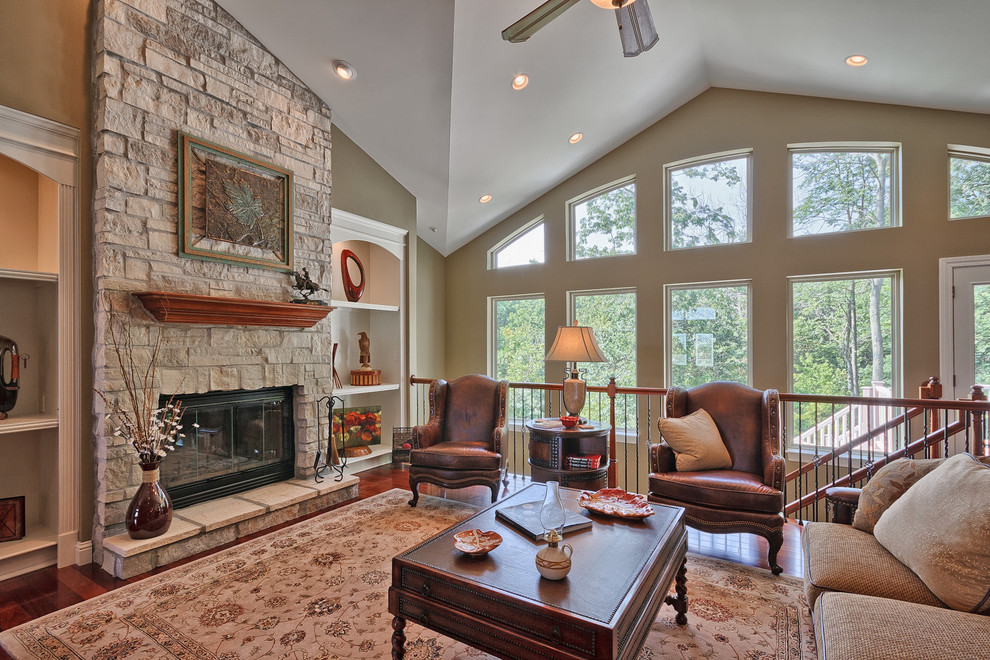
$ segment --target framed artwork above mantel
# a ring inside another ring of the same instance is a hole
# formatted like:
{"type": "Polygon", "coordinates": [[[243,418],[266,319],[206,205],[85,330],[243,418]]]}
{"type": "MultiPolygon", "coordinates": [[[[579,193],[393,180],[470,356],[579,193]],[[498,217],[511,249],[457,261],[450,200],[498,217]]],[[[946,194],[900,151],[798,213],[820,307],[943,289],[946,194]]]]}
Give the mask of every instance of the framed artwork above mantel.
{"type": "Polygon", "coordinates": [[[293,176],[291,171],[179,131],[179,140],[179,254],[183,257],[226,262],[289,272],[293,270],[292,246],[293,232],[293,176]]]}

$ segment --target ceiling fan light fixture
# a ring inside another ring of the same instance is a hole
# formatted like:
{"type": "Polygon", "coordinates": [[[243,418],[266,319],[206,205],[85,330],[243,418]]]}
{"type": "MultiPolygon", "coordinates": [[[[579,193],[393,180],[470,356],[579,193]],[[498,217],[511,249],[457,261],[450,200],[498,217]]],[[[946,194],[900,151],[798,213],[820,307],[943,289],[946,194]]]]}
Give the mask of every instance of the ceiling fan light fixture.
{"type": "Polygon", "coordinates": [[[616,9],[631,4],[636,0],[590,0],[593,4],[603,9],[616,9]]]}
{"type": "Polygon", "coordinates": [[[511,84],[513,89],[518,91],[524,89],[528,85],[529,79],[527,75],[523,73],[519,73],[512,80],[511,84]]]}
{"type": "Polygon", "coordinates": [[[583,133],[579,132],[574,132],[569,138],[569,144],[575,144],[581,141],[583,137],[583,133]]]}
{"type": "Polygon", "coordinates": [[[657,43],[659,39],[648,4],[644,1],[640,2],[634,2],[623,6],[615,10],[624,57],[634,57],[650,49],[657,43]]]}
{"type": "Polygon", "coordinates": [[[846,64],[852,67],[861,67],[866,65],[869,60],[867,56],[859,54],[849,55],[845,60],[846,64]]]}
{"type": "Polygon", "coordinates": [[[332,70],[341,80],[350,81],[356,79],[356,69],[346,61],[338,59],[334,59],[332,62],[332,70]]]}

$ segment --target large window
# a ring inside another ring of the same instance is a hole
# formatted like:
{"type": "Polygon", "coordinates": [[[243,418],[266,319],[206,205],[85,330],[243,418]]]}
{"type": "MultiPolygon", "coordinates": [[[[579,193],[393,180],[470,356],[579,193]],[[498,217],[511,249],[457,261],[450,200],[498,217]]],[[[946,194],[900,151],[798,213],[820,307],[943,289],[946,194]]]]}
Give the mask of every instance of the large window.
{"type": "Polygon", "coordinates": [[[750,284],[746,282],[726,282],[706,285],[670,285],[666,287],[667,303],[667,338],[666,365],[668,385],[691,387],[713,381],[731,381],[750,384],[750,284]]]}
{"type": "Polygon", "coordinates": [[[492,298],[493,338],[493,377],[514,382],[526,382],[541,383],[545,382],[544,370],[545,344],[545,305],[543,295],[526,297],[504,298],[492,298]]]}
{"type": "MultiPolygon", "coordinates": [[[[635,387],[637,383],[636,363],[637,347],[636,324],[636,294],[634,289],[618,289],[614,290],[578,291],[570,292],[573,319],[580,325],[592,327],[598,344],[608,361],[601,363],[581,363],[578,367],[585,371],[584,377],[589,385],[606,386],[613,375],[619,387],[635,387]]],[[[609,421],[609,402],[606,396],[589,392],[582,415],[591,419],[609,421]]],[[[620,429],[633,425],[634,418],[627,419],[627,411],[616,410],[616,427],[620,429]]]]}
{"type": "Polygon", "coordinates": [[[750,171],[751,153],[747,151],[705,157],[669,164],[664,167],[667,198],[666,210],[668,231],[668,247],[674,249],[746,242],[750,240],[750,171]]]}
{"type": "Polygon", "coordinates": [[[796,278],[791,278],[792,391],[796,393],[847,396],[890,396],[894,389],[895,360],[898,323],[898,272],[883,272],[796,278]]]}
{"type": "Polygon", "coordinates": [[[883,228],[899,225],[898,194],[898,146],[893,144],[877,145],[851,145],[794,145],[790,146],[792,169],[792,236],[800,236],[883,228]]]}
{"type": "Polygon", "coordinates": [[[990,216],[990,150],[979,150],[973,149],[972,152],[950,150],[949,200],[950,204],[950,219],[990,216]]]}
{"type": "Polygon", "coordinates": [[[602,191],[598,191],[568,204],[568,210],[570,221],[571,256],[575,259],[586,259],[631,254],[635,254],[636,250],[635,238],[636,222],[635,182],[625,182],[602,191]]]}
{"type": "Polygon", "coordinates": [[[544,245],[544,224],[541,217],[512,235],[491,250],[489,254],[489,267],[497,269],[521,265],[544,263],[545,256],[544,245]]]}

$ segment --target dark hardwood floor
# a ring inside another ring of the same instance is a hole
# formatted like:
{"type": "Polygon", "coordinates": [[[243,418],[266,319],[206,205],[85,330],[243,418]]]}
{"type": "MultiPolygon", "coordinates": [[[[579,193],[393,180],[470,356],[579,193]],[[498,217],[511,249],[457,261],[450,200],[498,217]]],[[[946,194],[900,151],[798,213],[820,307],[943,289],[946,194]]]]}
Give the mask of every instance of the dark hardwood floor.
{"type": "MultiPolygon", "coordinates": [[[[0,582],[0,630],[5,630],[57,610],[80,602],[231,546],[242,541],[262,535],[297,522],[292,521],[127,580],[117,579],[104,572],[95,564],[62,568],[46,568],[0,582]]],[[[715,535],[689,530],[689,551],[756,567],[768,568],[766,557],[768,543],[762,538],[746,534],[715,535]]],[[[359,473],[359,494],[357,498],[306,517],[311,517],[394,488],[408,489],[408,471],[385,466],[359,473]]],[[[777,559],[787,575],[801,577],[800,544],[800,526],[789,522],[785,527],[785,541],[777,559]]],[[[442,496],[483,506],[490,503],[490,489],[481,486],[450,491],[424,484],[420,489],[422,494],[442,496]]],[[[529,483],[528,479],[510,477],[509,484],[503,495],[521,488],[529,483]]],[[[0,649],[0,660],[9,657],[0,649]]]]}

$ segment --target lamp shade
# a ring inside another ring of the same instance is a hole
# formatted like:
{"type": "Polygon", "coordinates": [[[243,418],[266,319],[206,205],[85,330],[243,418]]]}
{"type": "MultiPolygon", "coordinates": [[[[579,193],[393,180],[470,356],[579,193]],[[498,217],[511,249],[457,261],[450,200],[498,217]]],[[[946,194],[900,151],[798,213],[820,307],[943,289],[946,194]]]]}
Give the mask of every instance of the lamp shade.
{"type": "Polygon", "coordinates": [[[573,326],[559,326],[554,340],[545,358],[549,361],[576,362],[603,362],[607,360],[598,345],[591,327],[585,326],[571,325],[573,326]]]}

